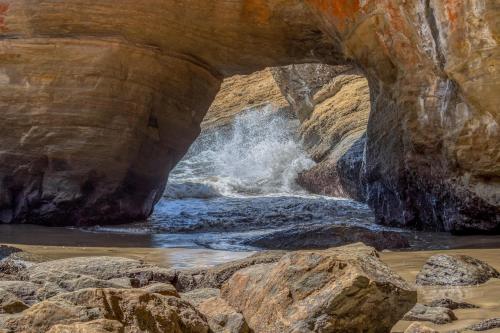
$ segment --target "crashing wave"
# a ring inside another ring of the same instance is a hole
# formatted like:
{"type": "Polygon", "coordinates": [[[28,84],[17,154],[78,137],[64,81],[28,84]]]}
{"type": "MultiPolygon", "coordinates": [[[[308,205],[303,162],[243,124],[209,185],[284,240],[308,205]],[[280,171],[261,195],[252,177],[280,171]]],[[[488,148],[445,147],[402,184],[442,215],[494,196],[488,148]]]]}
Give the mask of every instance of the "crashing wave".
{"type": "Polygon", "coordinates": [[[170,184],[167,189],[166,196],[172,198],[209,198],[222,195],[231,196],[286,194],[305,193],[295,181],[298,173],[314,166],[314,162],[308,157],[296,135],[297,131],[298,121],[284,116],[269,106],[263,108],[244,111],[234,119],[230,129],[224,129],[213,131],[203,134],[194,144],[186,156],[170,174],[170,184]]]}

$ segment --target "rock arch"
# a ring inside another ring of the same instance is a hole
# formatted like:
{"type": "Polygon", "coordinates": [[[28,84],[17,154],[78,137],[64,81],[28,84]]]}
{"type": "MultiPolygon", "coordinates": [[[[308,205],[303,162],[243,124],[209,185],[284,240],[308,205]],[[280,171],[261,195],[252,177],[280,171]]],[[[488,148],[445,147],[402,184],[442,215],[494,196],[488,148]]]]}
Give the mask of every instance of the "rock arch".
{"type": "Polygon", "coordinates": [[[379,219],[385,223],[454,231],[499,230],[499,207],[498,198],[500,157],[497,106],[499,101],[498,56],[498,6],[488,1],[407,1],[401,4],[395,0],[253,0],[179,1],[169,0],[125,1],[101,0],[0,0],[0,104],[2,112],[0,127],[0,221],[51,224],[82,224],[122,222],[147,216],[162,192],[168,173],[198,134],[200,122],[218,90],[222,78],[237,73],[249,73],[265,66],[318,61],[334,64],[355,63],[364,70],[370,82],[373,110],[369,125],[365,169],[368,198],[379,219]]]}

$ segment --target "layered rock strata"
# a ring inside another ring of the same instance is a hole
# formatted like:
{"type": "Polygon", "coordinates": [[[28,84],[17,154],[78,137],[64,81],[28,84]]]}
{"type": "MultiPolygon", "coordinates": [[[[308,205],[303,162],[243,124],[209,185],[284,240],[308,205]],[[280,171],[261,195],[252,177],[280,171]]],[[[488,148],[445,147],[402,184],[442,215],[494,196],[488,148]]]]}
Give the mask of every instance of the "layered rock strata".
{"type": "Polygon", "coordinates": [[[365,201],[365,192],[362,169],[366,137],[366,131],[370,109],[370,94],[367,80],[357,68],[348,65],[340,66],[333,66],[321,64],[302,64],[272,69],[274,76],[282,92],[301,122],[300,133],[305,147],[313,159],[318,163],[315,167],[300,174],[297,181],[303,187],[313,193],[340,197],[348,197],[361,201],[365,201]]]}
{"type": "Polygon", "coordinates": [[[243,314],[250,328],[257,332],[388,332],[407,310],[416,303],[416,293],[398,276],[394,274],[378,259],[375,250],[364,246],[352,245],[321,251],[302,251],[288,254],[275,264],[266,264],[256,265],[236,272],[221,289],[222,297],[231,305],[243,314]]]}
{"type": "Polygon", "coordinates": [[[500,227],[500,168],[500,132],[497,127],[500,117],[498,110],[500,86],[498,60],[500,55],[498,23],[500,8],[495,1],[409,1],[401,2],[393,0],[340,1],[308,0],[324,23],[321,27],[343,46],[346,55],[354,60],[363,70],[368,79],[371,93],[371,111],[367,134],[365,173],[367,185],[367,200],[374,209],[378,219],[381,223],[411,227],[459,232],[487,231],[498,232],[500,227]]]}
{"type": "Polygon", "coordinates": [[[35,223],[49,225],[77,225],[121,222],[146,218],[162,194],[169,172],[183,155],[199,133],[199,125],[218,91],[223,78],[238,73],[249,73],[268,65],[277,65],[300,61],[312,61],[336,54],[340,60],[343,56],[326,39],[305,4],[291,0],[267,2],[257,1],[224,1],[193,3],[174,1],[126,1],[117,6],[114,0],[81,0],[73,2],[4,0],[0,2],[0,107],[2,111],[0,151],[0,221],[4,223],[35,223]]]}

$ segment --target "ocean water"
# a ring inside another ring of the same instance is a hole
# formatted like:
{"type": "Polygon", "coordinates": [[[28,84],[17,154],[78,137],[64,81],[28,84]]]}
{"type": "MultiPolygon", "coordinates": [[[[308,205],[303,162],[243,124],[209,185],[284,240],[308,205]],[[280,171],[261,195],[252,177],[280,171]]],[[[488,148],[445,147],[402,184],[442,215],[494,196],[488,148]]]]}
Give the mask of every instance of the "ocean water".
{"type": "Polygon", "coordinates": [[[298,121],[269,107],[243,111],[230,125],[203,132],[180,163],[170,174],[167,188],[150,219],[129,225],[86,228],[88,232],[143,234],[152,235],[156,247],[203,247],[222,250],[254,250],[243,244],[246,240],[280,230],[311,224],[338,224],[361,225],[373,228],[381,228],[373,223],[372,213],[366,205],[350,200],[313,195],[306,192],[296,182],[297,174],[316,165],[304,150],[297,134],[298,121]]]}

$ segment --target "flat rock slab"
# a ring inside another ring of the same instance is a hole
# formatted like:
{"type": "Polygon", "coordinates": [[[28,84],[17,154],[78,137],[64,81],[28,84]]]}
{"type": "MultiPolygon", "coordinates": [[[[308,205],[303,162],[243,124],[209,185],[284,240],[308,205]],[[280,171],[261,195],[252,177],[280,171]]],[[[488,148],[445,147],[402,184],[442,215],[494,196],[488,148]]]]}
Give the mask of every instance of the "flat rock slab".
{"type": "Polygon", "coordinates": [[[308,225],[285,230],[277,231],[268,235],[260,236],[245,242],[245,244],[266,249],[279,249],[290,250],[313,249],[322,249],[354,243],[361,242],[378,250],[408,248],[410,245],[407,237],[401,232],[377,230],[372,230],[367,228],[354,226],[332,225],[308,225]]]}
{"type": "Polygon", "coordinates": [[[443,307],[434,307],[421,304],[416,304],[414,308],[409,311],[403,318],[403,320],[412,321],[424,321],[431,322],[437,324],[444,324],[449,323],[457,319],[453,311],[447,308],[443,307]]]}
{"type": "Polygon", "coordinates": [[[416,283],[419,285],[462,286],[468,286],[481,284],[486,282],[491,278],[500,278],[500,273],[493,267],[482,261],[472,257],[464,255],[447,255],[441,254],[430,257],[416,277],[416,283]]]}
{"type": "Polygon", "coordinates": [[[75,257],[77,258],[72,258],[48,261],[35,265],[29,269],[29,275],[34,277],[38,276],[42,277],[52,271],[72,273],[76,275],[85,275],[94,277],[98,279],[105,280],[126,275],[126,272],[145,266],[142,262],[135,260],[126,258],[114,257],[75,257]]]}

